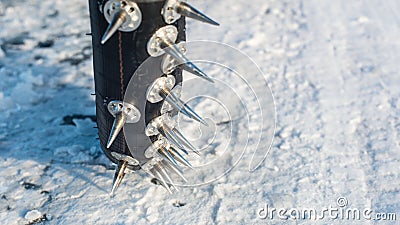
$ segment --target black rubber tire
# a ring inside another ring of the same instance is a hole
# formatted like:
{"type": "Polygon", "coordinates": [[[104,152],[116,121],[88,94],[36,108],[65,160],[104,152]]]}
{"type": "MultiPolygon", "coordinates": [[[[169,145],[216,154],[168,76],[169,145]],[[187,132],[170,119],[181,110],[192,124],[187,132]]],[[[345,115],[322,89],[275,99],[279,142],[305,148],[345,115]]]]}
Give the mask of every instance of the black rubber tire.
{"type": "MultiPolygon", "coordinates": [[[[131,156],[122,131],[109,149],[106,148],[109,134],[113,124],[114,118],[107,110],[107,104],[113,100],[123,100],[126,88],[132,76],[141,63],[149,57],[146,48],[147,43],[151,36],[160,28],[167,25],[162,18],[161,11],[165,1],[161,1],[148,3],[137,3],[142,13],[142,21],[138,29],[132,32],[116,32],[103,46],[100,42],[103,34],[107,28],[108,24],[100,10],[101,3],[97,0],[89,0],[89,4],[91,27],[93,54],[94,77],[95,85],[96,107],[96,117],[100,142],[101,146],[107,157],[115,163],[119,162],[110,155],[112,151],[131,156]]],[[[153,104],[148,102],[146,106],[146,123],[160,114],[160,109],[161,103],[153,104]]],[[[185,18],[183,17],[171,25],[176,26],[179,32],[177,42],[185,41],[185,18]]],[[[176,70],[174,74],[178,85],[182,81],[182,71],[176,70]]]]}

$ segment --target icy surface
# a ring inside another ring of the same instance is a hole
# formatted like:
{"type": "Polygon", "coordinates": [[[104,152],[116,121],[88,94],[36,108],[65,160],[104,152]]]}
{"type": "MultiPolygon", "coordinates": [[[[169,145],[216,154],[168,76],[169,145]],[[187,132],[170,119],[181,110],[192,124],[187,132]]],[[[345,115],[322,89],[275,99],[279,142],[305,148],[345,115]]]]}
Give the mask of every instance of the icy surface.
{"type": "MultiPolygon", "coordinates": [[[[313,207],[320,210],[335,204],[338,197],[345,197],[352,208],[370,208],[376,212],[397,213],[397,221],[380,221],[393,224],[400,220],[400,75],[400,32],[399,1],[351,1],[289,0],[255,1],[192,1],[195,5],[220,23],[220,28],[188,20],[188,40],[210,40],[222,42],[237,47],[253,58],[264,73],[274,95],[277,115],[275,139],[266,161],[254,173],[247,170],[252,155],[244,155],[241,161],[228,175],[213,183],[193,188],[181,188],[180,192],[170,196],[161,186],[151,184],[150,177],[143,173],[128,174],[114,198],[109,197],[114,167],[100,151],[94,119],[93,79],[91,49],[90,28],[87,2],[78,0],[62,1],[39,0],[25,1],[0,1],[0,224],[262,224],[287,222],[305,224],[310,220],[262,220],[257,214],[260,207],[291,208],[313,207]]],[[[375,224],[373,220],[325,220],[315,221],[322,224],[375,224]]],[[[219,106],[204,102],[195,106],[197,112],[219,106]]],[[[185,131],[195,142],[197,129],[189,128],[185,131]]],[[[228,166],[234,162],[230,157],[220,162],[228,166]]],[[[233,131],[233,140],[246,138],[233,131]]],[[[225,139],[222,134],[217,142],[223,144],[225,139]]]]}

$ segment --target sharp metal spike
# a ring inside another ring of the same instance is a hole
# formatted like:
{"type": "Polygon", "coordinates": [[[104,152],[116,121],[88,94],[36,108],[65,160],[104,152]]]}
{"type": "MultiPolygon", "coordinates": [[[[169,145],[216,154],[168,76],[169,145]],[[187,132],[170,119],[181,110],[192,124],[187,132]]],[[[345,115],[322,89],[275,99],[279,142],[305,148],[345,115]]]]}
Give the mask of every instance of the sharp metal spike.
{"type": "Polygon", "coordinates": [[[207,126],[209,126],[208,125],[204,119],[203,119],[186,104],[181,100],[172,92],[164,90],[163,89],[160,93],[165,99],[165,100],[175,108],[180,111],[187,116],[207,126]]]}
{"type": "Polygon", "coordinates": [[[172,92],[167,92],[164,90],[163,89],[160,93],[161,95],[171,106],[180,111],[187,116],[187,117],[192,118],[191,116],[184,107],[184,106],[181,101],[174,99],[168,95],[172,92]]]}
{"type": "Polygon", "coordinates": [[[174,188],[175,190],[179,191],[179,190],[176,185],[175,185],[173,181],[166,170],[160,165],[157,165],[158,169],[161,173],[168,181],[174,188]]]}
{"type": "Polygon", "coordinates": [[[193,169],[192,165],[186,160],[187,159],[183,157],[177,150],[172,147],[169,149],[171,149],[171,153],[175,156],[176,160],[177,160],[181,163],[192,169],[193,169]]]}
{"type": "Polygon", "coordinates": [[[167,158],[164,154],[160,153],[157,155],[164,160],[162,161],[164,161],[168,164],[170,164],[178,167],[180,165],[174,164],[174,162],[173,162],[167,158]]]}
{"type": "Polygon", "coordinates": [[[105,44],[107,40],[109,40],[113,35],[121,26],[126,20],[127,16],[128,16],[126,11],[121,9],[114,14],[112,19],[103,36],[102,35],[101,44],[105,44]]]}
{"type": "Polygon", "coordinates": [[[153,168],[153,173],[155,176],[156,177],[161,181],[163,185],[167,190],[171,195],[173,193],[169,186],[162,175],[157,169],[158,168],[153,168]]]}
{"type": "Polygon", "coordinates": [[[119,161],[118,164],[114,177],[113,182],[112,189],[110,195],[113,196],[115,192],[121,183],[121,182],[125,175],[125,170],[128,164],[126,161],[119,161]]]}
{"type": "Polygon", "coordinates": [[[126,121],[126,115],[122,112],[120,112],[115,115],[115,117],[114,122],[112,128],[110,132],[109,138],[107,144],[107,148],[111,148],[110,147],[114,141],[117,137],[119,133],[123,127],[126,121]]]}
{"type": "Polygon", "coordinates": [[[219,23],[218,23],[207,16],[192,6],[185,2],[179,2],[176,7],[176,12],[186,17],[187,17],[198,20],[202,22],[208,23],[214,25],[219,26],[219,23]]]}
{"type": "Polygon", "coordinates": [[[175,99],[175,101],[179,102],[182,107],[186,112],[186,114],[188,114],[190,118],[194,119],[199,122],[207,126],[208,126],[207,122],[203,119],[193,110],[186,104],[180,99],[172,92],[170,92],[168,96],[169,96],[174,99],[175,99]]]}
{"type": "Polygon", "coordinates": [[[191,118],[205,125],[206,126],[208,126],[207,122],[203,119],[194,111],[188,106],[185,103],[184,107],[185,105],[185,111],[186,109],[191,116],[191,118]]]}
{"type": "Polygon", "coordinates": [[[172,43],[167,40],[163,40],[165,48],[164,49],[165,52],[173,57],[180,63],[180,67],[185,70],[195,75],[205,79],[210,82],[214,84],[214,81],[194,64],[190,61],[176,45],[172,43]]]}
{"type": "Polygon", "coordinates": [[[183,147],[172,135],[171,137],[170,130],[165,124],[164,126],[163,126],[158,129],[161,135],[163,136],[174,145],[179,148],[183,148],[183,147]]]}
{"type": "Polygon", "coordinates": [[[172,132],[177,135],[177,140],[184,145],[197,154],[200,155],[199,151],[188,141],[178,129],[174,128],[173,127],[172,132]]]}
{"type": "Polygon", "coordinates": [[[177,167],[176,167],[172,164],[165,162],[163,162],[163,165],[167,167],[169,169],[174,172],[186,182],[188,182],[186,178],[183,175],[182,171],[177,167]]]}
{"type": "Polygon", "coordinates": [[[201,70],[194,64],[191,62],[187,61],[187,62],[180,65],[180,67],[184,70],[193,74],[199,77],[203,78],[212,83],[214,83],[214,81],[206,74],[201,70]]]}
{"type": "Polygon", "coordinates": [[[168,150],[164,147],[163,147],[159,149],[160,154],[164,156],[169,161],[173,164],[177,166],[179,166],[175,159],[174,158],[168,150]]]}
{"type": "Polygon", "coordinates": [[[175,128],[172,129],[166,125],[163,126],[163,131],[169,140],[180,150],[186,154],[187,156],[188,154],[188,152],[184,149],[187,147],[198,155],[200,155],[200,154],[194,146],[175,128]],[[173,143],[178,143],[176,144],[173,143]]]}
{"type": "MultiPolygon", "coordinates": [[[[188,155],[189,154],[187,150],[183,148],[177,148],[180,150],[185,154],[188,155]]],[[[197,154],[197,153],[196,152],[196,154],[197,154]]]]}

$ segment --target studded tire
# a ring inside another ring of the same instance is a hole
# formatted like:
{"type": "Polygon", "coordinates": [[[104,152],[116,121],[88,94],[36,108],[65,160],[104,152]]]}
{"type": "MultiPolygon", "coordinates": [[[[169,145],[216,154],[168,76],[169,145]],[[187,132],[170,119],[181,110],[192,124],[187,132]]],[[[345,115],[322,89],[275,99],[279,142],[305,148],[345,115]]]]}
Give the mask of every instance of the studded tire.
{"type": "MultiPolygon", "coordinates": [[[[137,3],[142,13],[142,21],[137,30],[130,32],[125,32],[117,31],[105,44],[101,44],[101,38],[106,29],[109,24],[106,20],[102,12],[102,6],[106,2],[100,2],[96,0],[89,0],[92,41],[96,104],[96,114],[99,138],[102,149],[109,159],[115,163],[119,163],[117,159],[111,155],[111,152],[115,152],[125,155],[132,156],[128,148],[123,132],[121,132],[113,143],[110,148],[106,147],[110,132],[114,121],[114,117],[109,112],[107,108],[108,103],[113,100],[123,100],[127,86],[132,76],[137,69],[149,56],[146,49],[147,42],[154,33],[160,28],[167,25],[160,14],[161,10],[164,5],[164,1],[148,1],[137,3]]],[[[153,104],[146,104],[146,124],[152,119],[160,115],[161,102],[153,104]]],[[[173,24],[178,30],[177,42],[185,40],[185,18],[183,16],[173,24]]],[[[176,85],[182,82],[182,71],[178,69],[173,72],[176,79],[176,85]]],[[[131,168],[132,169],[138,169],[141,167],[131,168]]]]}

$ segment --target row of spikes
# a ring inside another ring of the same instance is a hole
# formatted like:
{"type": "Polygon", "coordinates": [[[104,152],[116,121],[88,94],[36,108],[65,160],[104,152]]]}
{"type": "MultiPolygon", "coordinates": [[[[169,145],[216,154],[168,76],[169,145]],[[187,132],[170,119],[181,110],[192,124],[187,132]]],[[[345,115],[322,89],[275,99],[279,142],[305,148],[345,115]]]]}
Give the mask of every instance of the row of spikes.
{"type": "MultiPolygon", "coordinates": [[[[173,173],[179,176],[183,181],[187,182],[187,180],[184,176],[181,168],[179,164],[181,164],[190,168],[193,169],[192,165],[182,156],[176,148],[172,147],[167,148],[163,147],[158,150],[157,154],[162,160],[155,163],[151,168],[146,171],[152,176],[156,178],[167,191],[172,194],[171,185],[175,190],[179,191],[178,187],[175,184],[169,173],[173,173]]],[[[112,188],[110,195],[114,196],[115,192],[121,183],[125,175],[125,171],[129,164],[127,160],[119,160],[113,181],[112,188]]],[[[188,154],[186,150],[178,149],[187,154],[188,154]]]]}
{"type": "MultiPolygon", "coordinates": [[[[198,10],[194,7],[187,3],[182,1],[176,1],[172,10],[181,15],[190,18],[203,22],[218,26],[220,24],[210,18],[203,13],[198,10]]],[[[101,43],[104,44],[111,38],[114,34],[127,20],[129,16],[128,12],[127,12],[121,8],[116,11],[112,17],[112,18],[103,36],[102,35],[101,43]]]]}

